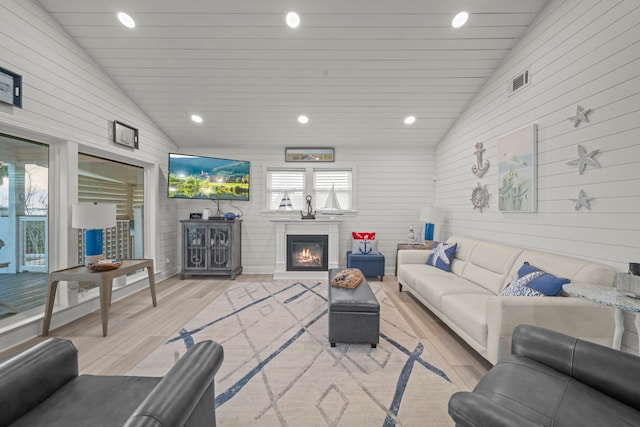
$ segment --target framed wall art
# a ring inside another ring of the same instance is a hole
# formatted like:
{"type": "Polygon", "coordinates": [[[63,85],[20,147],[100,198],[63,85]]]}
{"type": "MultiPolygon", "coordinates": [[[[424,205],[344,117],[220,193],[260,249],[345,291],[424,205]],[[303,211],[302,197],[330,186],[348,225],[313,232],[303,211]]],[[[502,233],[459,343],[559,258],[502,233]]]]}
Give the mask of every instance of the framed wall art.
{"type": "Polygon", "coordinates": [[[326,147],[324,148],[285,148],[285,162],[335,162],[335,152],[334,148],[326,147]]]}
{"type": "Polygon", "coordinates": [[[6,103],[22,109],[22,77],[4,68],[0,67],[0,102],[6,103]]]}
{"type": "Polygon", "coordinates": [[[498,167],[499,191],[498,210],[502,212],[536,212],[537,208],[537,124],[532,124],[500,137],[497,141],[498,149],[498,167]]]}
{"type": "Polygon", "coordinates": [[[118,121],[113,121],[113,138],[114,142],[123,145],[133,148],[138,149],[138,129],[137,129],[118,121]]]}

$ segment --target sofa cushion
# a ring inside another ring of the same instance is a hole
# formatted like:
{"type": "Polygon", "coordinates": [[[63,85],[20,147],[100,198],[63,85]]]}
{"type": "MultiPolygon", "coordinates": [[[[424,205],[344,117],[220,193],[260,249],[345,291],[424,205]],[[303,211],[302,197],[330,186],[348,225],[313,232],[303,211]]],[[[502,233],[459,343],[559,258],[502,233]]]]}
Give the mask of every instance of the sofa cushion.
{"type": "Polygon", "coordinates": [[[487,299],[497,297],[489,292],[485,294],[476,293],[470,294],[450,294],[442,296],[441,301],[441,312],[446,315],[448,319],[457,325],[482,346],[486,346],[487,340],[487,320],[486,311],[487,299]]]}
{"type": "Polygon", "coordinates": [[[478,242],[477,240],[462,236],[452,236],[447,241],[447,243],[457,243],[457,248],[452,262],[451,271],[458,276],[462,276],[462,272],[472,254],[474,248],[478,242]]]}
{"type": "Polygon", "coordinates": [[[432,253],[428,256],[427,264],[448,272],[451,271],[451,264],[457,247],[457,243],[440,243],[435,241],[432,253]]]}
{"type": "Polygon", "coordinates": [[[513,277],[515,273],[509,274],[514,261],[522,251],[522,249],[500,244],[481,241],[478,241],[468,259],[467,264],[462,272],[463,277],[494,293],[494,295],[498,295],[503,288],[513,277]]]}
{"type": "Polygon", "coordinates": [[[557,277],[529,264],[529,262],[525,262],[518,271],[518,276],[524,279],[525,277],[529,278],[528,282],[523,284],[547,296],[558,296],[562,291],[563,285],[569,283],[569,279],[557,277]]]}
{"type": "Polygon", "coordinates": [[[430,271],[438,271],[445,274],[423,275],[415,279],[415,292],[424,298],[432,304],[434,308],[441,310],[441,300],[445,295],[456,294],[472,294],[476,293],[481,294],[492,295],[490,292],[472,283],[465,279],[450,273],[446,273],[441,270],[431,268],[430,271]]]}

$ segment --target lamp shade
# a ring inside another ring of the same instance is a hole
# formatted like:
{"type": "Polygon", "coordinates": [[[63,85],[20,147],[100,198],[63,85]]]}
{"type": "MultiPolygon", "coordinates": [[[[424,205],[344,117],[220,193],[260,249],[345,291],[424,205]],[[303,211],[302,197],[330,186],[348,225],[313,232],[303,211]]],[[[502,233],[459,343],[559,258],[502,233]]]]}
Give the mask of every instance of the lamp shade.
{"type": "Polygon", "coordinates": [[[442,211],[440,208],[433,206],[429,207],[424,207],[420,209],[420,221],[427,223],[436,223],[440,222],[441,218],[442,211]]]}
{"type": "Polygon", "coordinates": [[[83,229],[101,229],[115,227],[116,225],[116,204],[83,203],[72,204],[72,228],[83,229]]]}

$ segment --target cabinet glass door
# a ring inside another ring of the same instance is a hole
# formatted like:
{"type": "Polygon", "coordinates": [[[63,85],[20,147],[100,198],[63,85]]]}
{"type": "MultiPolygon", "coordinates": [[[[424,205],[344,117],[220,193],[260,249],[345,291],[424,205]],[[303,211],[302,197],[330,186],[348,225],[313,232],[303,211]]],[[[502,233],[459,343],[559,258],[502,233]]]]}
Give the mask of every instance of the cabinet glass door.
{"type": "Polygon", "coordinates": [[[210,250],[209,269],[229,269],[230,267],[231,227],[226,227],[216,228],[212,227],[210,230],[210,250]]]}
{"type": "Polygon", "coordinates": [[[207,262],[207,227],[201,227],[191,226],[186,228],[185,238],[186,262],[186,268],[196,270],[207,270],[206,260],[207,262]]]}

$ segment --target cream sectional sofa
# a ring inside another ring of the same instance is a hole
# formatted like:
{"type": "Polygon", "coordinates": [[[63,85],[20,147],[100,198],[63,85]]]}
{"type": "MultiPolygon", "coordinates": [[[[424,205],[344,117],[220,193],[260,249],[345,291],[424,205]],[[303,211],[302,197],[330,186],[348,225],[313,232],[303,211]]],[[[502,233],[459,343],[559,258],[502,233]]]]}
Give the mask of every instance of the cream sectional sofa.
{"type": "Polygon", "coordinates": [[[520,324],[530,324],[547,328],[572,336],[605,345],[611,345],[614,329],[614,316],[611,308],[574,297],[563,296],[549,297],[514,296],[498,296],[525,261],[536,267],[556,276],[570,279],[574,283],[587,283],[612,286],[615,273],[610,267],[578,259],[459,236],[453,236],[446,242],[458,244],[454,259],[451,263],[451,273],[425,264],[431,251],[417,250],[399,250],[398,255],[398,265],[397,274],[400,291],[408,291],[413,295],[481,355],[493,364],[510,353],[511,339],[514,328],[520,324]]]}

